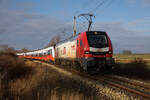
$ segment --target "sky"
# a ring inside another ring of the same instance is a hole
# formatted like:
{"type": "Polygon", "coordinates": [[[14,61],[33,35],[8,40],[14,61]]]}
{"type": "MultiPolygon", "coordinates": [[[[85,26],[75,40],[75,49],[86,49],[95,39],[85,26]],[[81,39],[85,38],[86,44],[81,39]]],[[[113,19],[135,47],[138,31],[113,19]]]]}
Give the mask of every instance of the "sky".
{"type": "MultiPolygon", "coordinates": [[[[124,50],[130,50],[134,53],[150,53],[150,0],[0,0],[0,45],[6,44],[17,49],[26,48],[31,50],[46,47],[50,40],[59,34],[63,38],[73,35],[73,17],[81,14],[82,13],[92,13],[96,16],[93,20],[92,30],[101,31],[106,31],[110,37],[112,41],[115,54],[116,53],[120,53],[124,50]]],[[[77,17],[77,32],[87,31],[87,22],[81,17],[77,17]]]]}

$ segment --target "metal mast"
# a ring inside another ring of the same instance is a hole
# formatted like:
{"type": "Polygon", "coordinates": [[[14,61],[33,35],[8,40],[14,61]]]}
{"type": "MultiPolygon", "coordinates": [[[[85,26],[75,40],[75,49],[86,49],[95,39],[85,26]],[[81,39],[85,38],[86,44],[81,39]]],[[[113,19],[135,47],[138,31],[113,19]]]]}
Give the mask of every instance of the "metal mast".
{"type": "Polygon", "coordinates": [[[76,16],[74,16],[74,22],[73,29],[74,31],[73,36],[77,35],[76,34],[76,16]]]}

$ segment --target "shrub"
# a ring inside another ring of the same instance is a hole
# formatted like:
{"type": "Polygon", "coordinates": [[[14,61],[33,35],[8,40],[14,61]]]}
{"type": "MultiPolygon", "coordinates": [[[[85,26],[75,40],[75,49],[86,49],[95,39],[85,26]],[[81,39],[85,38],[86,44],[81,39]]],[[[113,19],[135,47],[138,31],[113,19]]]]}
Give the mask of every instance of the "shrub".
{"type": "Polygon", "coordinates": [[[12,80],[19,79],[17,78],[22,78],[28,76],[32,73],[32,67],[28,67],[25,63],[23,59],[18,58],[15,54],[9,53],[1,53],[0,56],[0,79],[1,83],[0,90],[1,90],[0,99],[3,99],[1,100],[5,99],[10,96],[9,87],[9,82],[12,80]]]}
{"type": "Polygon", "coordinates": [[[0,57],[0,71],[1,75],[6,75],[4,76],[10,79],[10,80],[22,77],[29,75],[29,73],[33,72],[32,71],[32,68],[27,66],[24,61],[23,59],[19,58],[13,54],[1,54],[0,57]]]}

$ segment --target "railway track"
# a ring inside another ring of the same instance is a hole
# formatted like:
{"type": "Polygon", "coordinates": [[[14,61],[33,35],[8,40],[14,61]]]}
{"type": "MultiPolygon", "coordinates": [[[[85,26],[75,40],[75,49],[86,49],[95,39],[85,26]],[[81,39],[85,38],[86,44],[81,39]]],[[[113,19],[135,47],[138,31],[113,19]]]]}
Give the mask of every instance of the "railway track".
{"type": "Polygon", "coordinates": [[[150,88],[149,86],[138,83],[131,82],[131,81],[118,78],[108,75],[102,75],[94,76],[84,73],[79,72],[75,70],[72,71],[75,72],[75,73],[80,75],[86,78],[90,78],[92,80],[96,81],[100,83],[104,83],[111,86],[124,90],[135,95],[143,98],[143,100],[146,99],[146,100],[150,100],[150,88]]]}
{"type": "Polygon", "coordinates": [[[97,79],[99,81],[115,87],[122,89],[129,92],[137,95],[143,97],[144,100],[144,98],[150,100],[150,92],[148,91],[149,89],[150,88],[144,85],[142,87],[142,85],[137,83],[133,83],[133,82],[121,79],[115,78],[110,76],[104,75],[105,76],[101,76],[97,78],[94,79],[97,79]],[[143,89],[144,87],[144,91],[143,89]]]}
{"type": "Polygon", "coordinates": [[[105,75],[105,77],[110,78],[108,79],[114,80],[121,83],[121,84],[125,84],[129,85],[133,87],[136,87],[141,90],[148,92],[150,92],[150,85],[147,85],[140,83],[130,80],[128,80],[122,77],[113,76],[109,75],[105,75]]]}

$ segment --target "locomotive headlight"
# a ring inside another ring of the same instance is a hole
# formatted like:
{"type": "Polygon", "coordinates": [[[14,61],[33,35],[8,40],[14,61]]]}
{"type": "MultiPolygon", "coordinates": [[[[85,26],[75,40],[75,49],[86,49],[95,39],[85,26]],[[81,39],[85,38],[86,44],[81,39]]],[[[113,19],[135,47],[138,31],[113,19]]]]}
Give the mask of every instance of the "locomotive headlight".
{"type": "Polygon", "coordinates": [[[89,51],[85,51],[85,54],[89,54],[90,52],[89,51]]]}
{"type": "Polygon", "coordinates": [[[109,54],[112,54],[112,51],[109,51],[109,54]]]}

